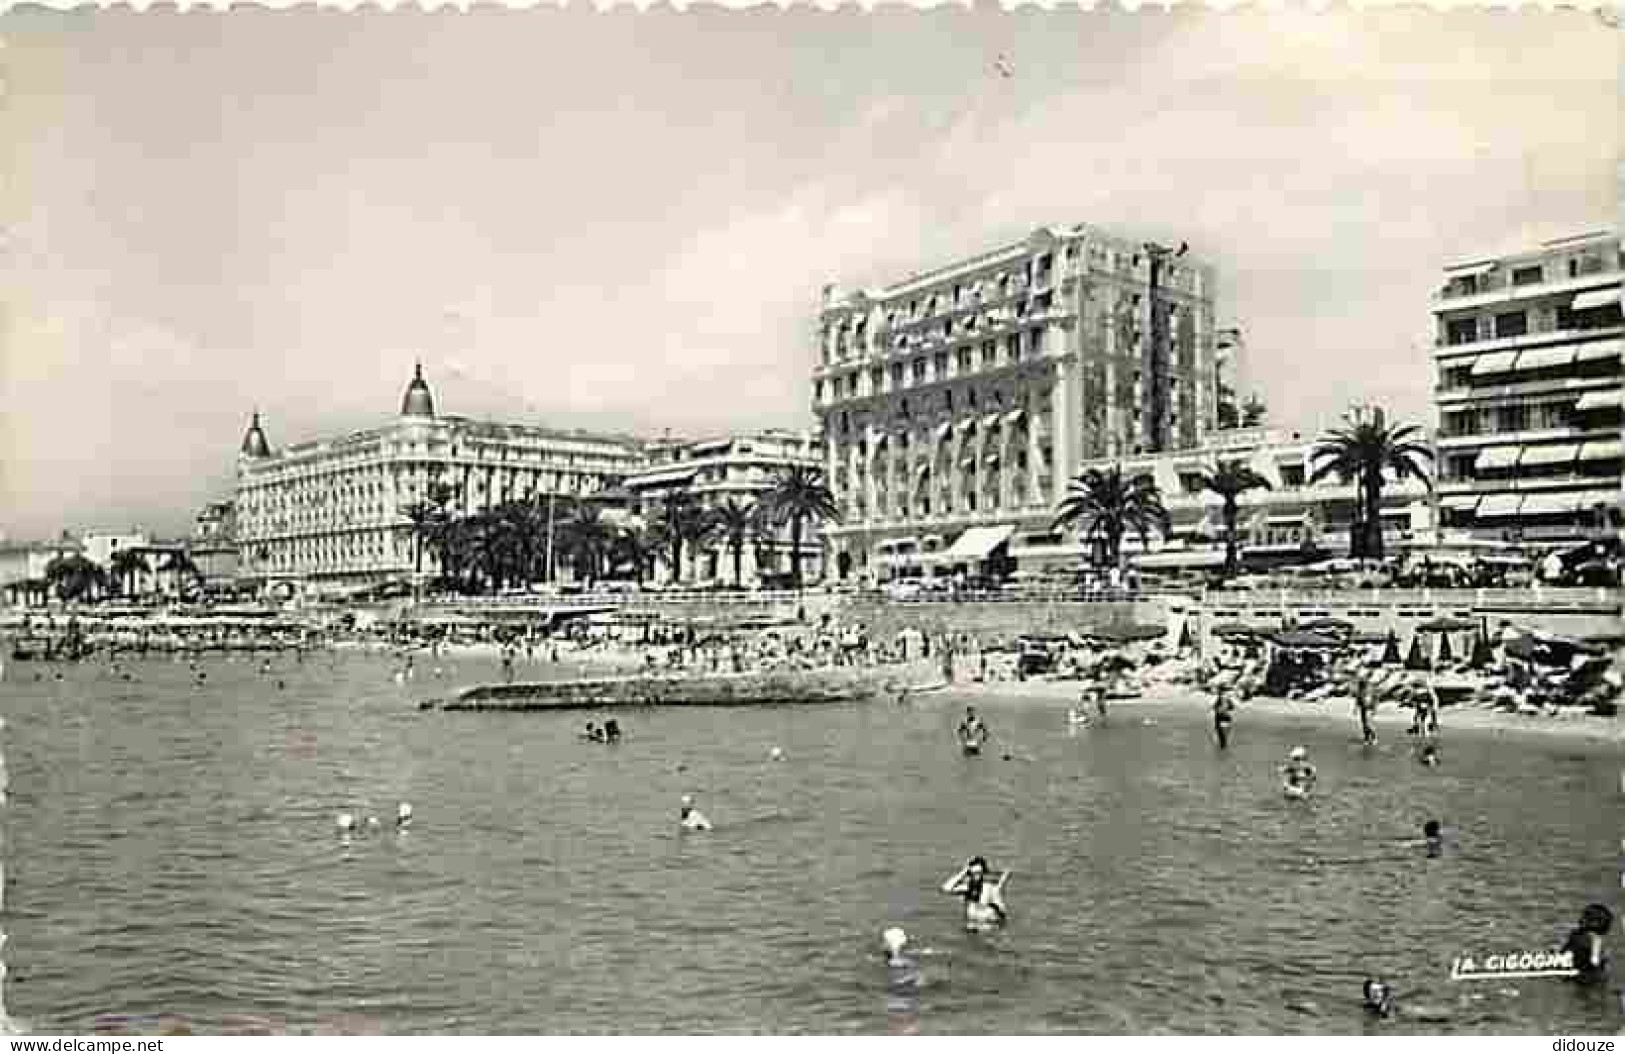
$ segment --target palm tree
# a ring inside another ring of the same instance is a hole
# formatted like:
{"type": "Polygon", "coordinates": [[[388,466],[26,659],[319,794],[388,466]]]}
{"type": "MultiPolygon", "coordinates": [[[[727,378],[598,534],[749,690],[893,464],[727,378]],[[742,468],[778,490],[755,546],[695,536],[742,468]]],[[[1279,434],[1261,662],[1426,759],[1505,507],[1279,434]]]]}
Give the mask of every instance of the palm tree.
{"type": "Polygon", "coordinates": [[[661,513],[662,535],[670,554],[671,577],[673,582],[681,581],[682,557],[685,545],[699,546],[707,539],[711,529],[710,515],[691,491],[679,490],[668,493],[663,499],[661,513]]]}
{"type": "Polygon", "coordinates": [[[1222,514],[1225,531],[1226,548],[1225,575],[1234,575],[1238,569],[1237,524],[1239,496],[1250,490],[1271,488],[1268,480],[1250,468],[1244,461],[1237,459],[1222,459],[1211,469],[1204,468],[1197,474],[1201,488],[1219,496],[1223,502],[1222,514]]]}
{"type": "Polygon", "coordinates": [[[730,496],[714,510],[714,520],[717,531],[732,556],[734,586],[742,586],[742,557],[745,546],[756,530],[759,511],[754,503],[740,501],[730,496]]]}
{"type": "Polygon", "coordinates": [[[107,588],[108,575],[99,565],[80,554],[74,554],[56,557],[47,564],[44,573],[45,579],[64,602],[93,596],[107,588]]]}
{"type": "Polygon", "coordinates": [[[1349,416],[1344,427],[1330,431],[1316,445],[1309,456],[1314,466],[1308,481],[1311,485],[1331,475],[1355,482],[1358,528],[1351,532],[1350,556],[1354,558],[1382,559],[1383,543],[1380,514],[1385,472],[1390,472],[1397,482],[1413,476],[1432,489],[1431,467],[1434,455],[1418,424],[1386,425],[1382,411],[1369,415],[1349,416]]]}
{"type": "Polygon", "coordinates": [[[1122,537],[1132,528],[1145,543],[1152,528],[1168,532],[1169,515],[1163,505],[1160,492],[1151,475],[1144,473],[1125,478],[1119,465],[1106,469],[1090,469],[1070,481],[1067,494],[1058,507],[1052,530],[1059,532],[1070,526],[1082,524],[1084,541],[1094,544],[1100,556],[1100,563],[1120,565],[1122,537]]]}
{"type": "Polygon", "coordinates": [[[610,545],[610,558],[614,568],[628,563],[632,566],[637,584],[641,586],[657,553],[664,550],[664,541],[657,536],[655,529],[638,520],[615,528],[610,545]]]}
{"type": "Polygon", "coordinates": [[[447,508],[455,492],[451,487],[436,480],[429,483],[425,498],[402,507],[398,512],[407,522],[405,528],[414,545],[414,575],[421,575],[423,555],[426,543],[432,546],[437,532],[448,515],[447,508]]]}
{"type": "Polygon", "coordinates": [[[791,527],[791,576],[798,591],[803,585],[801,566],[802,547],[801,542],[805,523],[809,518],[818,524],[839,521],[839,509],[836,499],[826,483],[824,470],[818,466],[792,465],[776,471],[769,490],[762,499],[764,509],[770,522],[782,523],[788,521],[791,527]]]}
{"type": "Polygon", "coordinates": [[[200,581],[204,576],[190,554],[183,550],[177,550],[170,553],[160,568],[160,572],[170,576],[170,580],[177,592],[185,592],[177,582],[183,578],[190,582],[200,581]]]}
{"type": "Polygon", "coordinates": [[[577,503],[572,505],[567,518],[558,528],[561,550],[571,557],[577,574],[585,578],[589,588],[601,570],[614,538],[613,530],[610,524],[602,519],[600,509],[595,505],[577,503]]]}
{"type": "Polygon", "coordinates": [[[137,576],[151,571],[150,563],[142,553],[135,549],[122,549],[112,554],[108,569],[113,580],[119,584],[121,595],[133,595],[136,589],[137,576]]]}

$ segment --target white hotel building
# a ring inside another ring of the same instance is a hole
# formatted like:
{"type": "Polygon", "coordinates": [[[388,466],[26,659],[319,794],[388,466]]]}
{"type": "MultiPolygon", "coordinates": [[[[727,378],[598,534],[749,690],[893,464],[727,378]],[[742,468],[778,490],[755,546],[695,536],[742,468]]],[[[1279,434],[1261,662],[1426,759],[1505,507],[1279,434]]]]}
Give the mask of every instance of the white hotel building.
{"type": "Polygon", "coordinates": [[[844,516],[826,530],[835,560],[844,552],[856,572],[872,574],[912,564],[974,565],[1005,545],[1008,556],[1040,555],[1060,542],[1049,533],[1056,504],[1084,460],[1196,448],[1215,424],[1218,380],[1214,365],[1213,268],[1192,258],[1081,226],[1038,230],[1024,240],[881,288],[844,294],[827,287],[819,319],[812,402],[826,439],[827,471],[844,516]]]}
{"type": "Polygon", "coordinates": [[[1599,506],[1618,508],[1621,495],[1621,353],[1625,332],[1621,311],[1621,269],[1625,257],[1615,232],[1599,232],[1547,242],[1512,256],[1466,261],[1445,269],[1446,284],[1433,300],[1436,346],[1440,504],[1447,524],[1497,539],[1560,542],[1593,537],[1599,527],[1599,506]]]}
{"type": "MultiPolygon", "coordinates": [[[[345,585],[365,585],[407,576],[414,570],[415,548],[400,509],[427,497],[432,481],[450,484],[458,495],[451,511],[469,514],[515,499],[549,495],[586,497],[614,486],[644,463],[640,444],[633,440],[523,425],[493,423],[435,414],[432,396],[419,368],[404,395],[399,418],[383,427],[271,450],[257,412],[241,446],[234,510],[240,577],[263,583],[325,581],[345,585]]],[[[433,569],[432,557],[424,553],[424,571],[433,569]]]]}

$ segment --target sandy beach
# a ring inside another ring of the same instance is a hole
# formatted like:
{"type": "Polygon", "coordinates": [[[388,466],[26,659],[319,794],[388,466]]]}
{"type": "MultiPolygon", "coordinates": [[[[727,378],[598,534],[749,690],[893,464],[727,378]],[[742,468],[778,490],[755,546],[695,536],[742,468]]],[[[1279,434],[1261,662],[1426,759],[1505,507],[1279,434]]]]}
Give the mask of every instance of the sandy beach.
{"type": "MultiPolygon", "coordinates": [[[[1460,731],[1498,736],[1555,736],[1578,742],[1625,745],[1625,718],[1598,716],[1566,708],[1555,716],[1510,713],[1473,705],[1444,706],[1440,716],[1441,735],[1460,731]]],[[[1264,720],[1277,724],[1316,727],[1341,726],[1357,737],[1358,723],[1350,697],[1334,697],[1316,702],[1255,697],[1237,705],[1237,725],[1243,728],[1249,721],[1264,720]]],[[[1078,705],[1082,682],[1051,680],[968,682],[962,680],[928,697],[946,701],[993,695],[1003,699],[1030,701],[1031,705],[1063,709],[1078,705]]],[[[1148,716],[1158,710],[1175,709],[1208,712],[1213,697],[1187,686],[1160,685],[1147,688],[1141,697],[1110,701],[1110,712],[1148,716]]],[[[1411,721],[1411,712],[1392,703],[1382,703],[1373,718],[1373,725],[1382,739],[1404,738],[1411,721]]]]}

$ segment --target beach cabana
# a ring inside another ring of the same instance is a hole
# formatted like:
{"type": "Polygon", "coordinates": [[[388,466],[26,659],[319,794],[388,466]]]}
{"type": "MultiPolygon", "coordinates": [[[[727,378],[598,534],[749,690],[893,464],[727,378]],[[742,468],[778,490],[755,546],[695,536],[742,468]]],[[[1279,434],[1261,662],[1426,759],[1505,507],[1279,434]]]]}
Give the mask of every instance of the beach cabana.
{"type": "Polygon", "coordinates": [[[1438,664],[1454,663],[1455,659],[1449,633],[1441,633],[1437,656],[1438,664]]]}

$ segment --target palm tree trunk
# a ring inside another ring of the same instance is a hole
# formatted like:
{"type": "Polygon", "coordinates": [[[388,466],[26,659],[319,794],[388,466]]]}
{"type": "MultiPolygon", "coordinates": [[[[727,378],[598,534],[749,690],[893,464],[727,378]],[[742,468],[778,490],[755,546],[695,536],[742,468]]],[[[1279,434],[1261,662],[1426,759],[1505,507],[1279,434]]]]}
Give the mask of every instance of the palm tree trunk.
{"type": "Polygon", "coordinates": [[[792,578],[798,591],[802,589],[801,566],[801,543],[803,523],[803,513],[797,512],[792,516],[791,525],[791,564],[792,578]]]}
{"type": "Polygon", "coordinates": [[[734,584],[736,588],[741,587],[742,583],[742,568],[743,538],[737,538],[731,544],[734,573],[734,584]]]}
{"type": "Polygon", "coordinates": [[[1367,551],[1371,558],[1380,560],[1383,556],[1384,544],[1380,511],[1382,482],[1379,471],[1368,478],[1365,489],[1367,505],[1366,522],[1368,534],[1367,551]]]}
{"type": "Polygon", "coordinates": [[[1234,576],[1238,571],[1237,520],[1239,511],[1233,498],[1226,498],[1222,514],[1224,519],[1226,536],[1226,549],[1225,572],[1227,576],[1234,576]]]}

